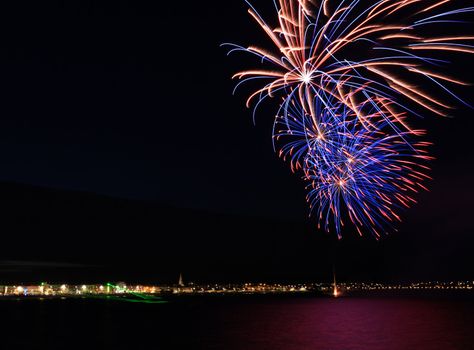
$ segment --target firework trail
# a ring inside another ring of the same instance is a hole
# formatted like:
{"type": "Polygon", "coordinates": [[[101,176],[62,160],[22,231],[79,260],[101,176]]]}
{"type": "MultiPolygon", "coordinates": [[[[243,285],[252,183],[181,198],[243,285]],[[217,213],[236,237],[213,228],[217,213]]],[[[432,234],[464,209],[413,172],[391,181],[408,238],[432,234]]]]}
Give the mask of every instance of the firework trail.
{"type": "Polygon", "coordinates": [[[442,72],[447,62],[444,57],[450,53],[474,53],[474,45],[467,44],[474,36],[456,35],[435,35],[437,26],[448,23],[450,29],[463,24],[462,16],[474,11],[474,7],[448,9],[451,0],[380,0],[367,4],[360,0],[273,0],[278,24],[270,26],[249,2],[249,13],[273,44],[273,49],[267,50],[253,46],[247,47],[231,44],[229,53],[241,51],[257,56],[264,68],[239,72],[233,76],[241,80],[235,89],[247,82],[264,82],[248,98],[247,107],[255,100],[254,113],[265,99],[279,95],[282,99],[274,124],[274,144],[281,157],[289,161],[292,171],[301,173],[308,185],[308,201],[312,212],[317,218],[319,227],[329,231],[334,230],[340,238],[344,222],[351,222],[361,236],[367,230],[377,238],[389,228],[394,221],[400,221],[399,210],[416,202],[412,195],[425,187],[422,183],[428,178],[426,162],[431,159],[427,151],[429,143],[418,140],[426,132],[411,127],[407,120],[410,115],[421,115],[424,111],[446,117],[453,105],[436,97],[440,92],[445,96],[469,106],[451,90],[456,86],[467,84],[442,72]],[[416,85],[428,86],[425,90],[416,85]]]}
{"type": "MultiPolygon", "coordinates": [[[[322,1],[298,0],[274,0],[278,23],[275,27],[270,26],[250,4],[249,13],[273,43],[275,49],[267,50],[253,46],[247,47],[231,44],[230,52],[243,51],[257,56],[268,68],[238,72],[234,77],[242,80],[238,85],[256,79],[265,81],[264,86],[251,94],[247,101],[247,106],[256,99],[256,107],[266,98],[280,92],[284,95],[296,93],[303,104],[321,91],[333,94],[336,99],[354,109],[355,101],[360,94],[363,100],[373,99],[378,106],[380,100],[391,100],[397,108],[416,113],[410,106],[411,104],[445,117],[452,106],[416,86],[414,82],[424,78],[423,85],[430,84],[452,97],[465,103],[451,91],[449,85],[467,85],[462,81],[439,72],[446,61],[429,56],[442,52],[474,53],[474,46],[464,42],[474,40],[474,36],[445,35],[441,36],[430,36],[434,26],[449,23],[451,27],[465,22],[452,18],[473,11],[474,6],[453,10],[445,10],[450,1],[412,0],[379,0],[368,6],[359,0],[322,1]]],[[[406,123],[399,124],[410,130],[406,123]]]]}
{"type": "MultiPolygon", "coordinates": [[[[427,152],[430,143],[421,141],[407,132],[395,133],[376,108],[370,117],[373,128],[366,128],[359,120],[357,114],[342,103],[329,103],[329,107],[324,107],[320,100],[316,99],[314,109],[317,113],[319,124],[316,128],[314,117],[307,114],[297,100],[292,100],[285,110],[288,115],[276,118],[275,133],[276,144],[281,143],[280,156],[289,161],[293,171],[302,170],[309,191],[307,199],[311,209],[318,221],[318,228],[324,228],[328,233],[332,227],[340,238],[344,221],[350,221],[362,236],[364,229],[374,235],[377,239],[391,228],[393,222],[400,221],[399,211],[417,202],[412,195],[422,189],[426,189],[423,182],[429,179],[427,162],[432,159],[427,152]]],[[[422,135],[425,131],[417,130],[417,135],[422,135]]]]}

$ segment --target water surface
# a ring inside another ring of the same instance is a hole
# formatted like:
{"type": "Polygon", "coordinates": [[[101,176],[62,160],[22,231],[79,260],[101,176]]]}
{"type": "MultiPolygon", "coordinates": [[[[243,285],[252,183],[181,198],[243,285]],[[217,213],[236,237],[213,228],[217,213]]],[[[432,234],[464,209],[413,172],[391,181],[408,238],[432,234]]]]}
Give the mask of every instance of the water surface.
{"type": "Polygon", "coordinates": [[[409,350],[413,349],[434,350],[461,350],[474,349],[474,299],[463,297],[444,298],[411,296],[397,297],[353,297],[336,299],[316,297],[278,297],[274,296],[240,297],[216,296],[175,298],[166,304],[141,304],[99,300],[0,300],[2,347],[15,349],[32,348],[38,349],[91,348],[141,348],[146,345],[153,349],[293,350],[409,350]]]}

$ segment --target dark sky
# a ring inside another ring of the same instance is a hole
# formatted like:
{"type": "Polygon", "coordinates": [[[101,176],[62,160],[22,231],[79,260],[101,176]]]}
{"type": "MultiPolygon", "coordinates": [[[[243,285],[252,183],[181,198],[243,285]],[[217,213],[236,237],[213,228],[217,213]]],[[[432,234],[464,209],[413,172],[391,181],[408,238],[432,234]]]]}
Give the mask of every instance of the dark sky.
{"type": "Polygon", "coordinates": [[[177,10],[174,3],[151,5],[123,1],[105,2],[72,1],[47,5],[19,6],[8,11],[14,19],[5,26],[8,33],[3,39],[1,62],[2,116],[1,157],[3,164],[2,179],[49,186],[77,189],[126,197],[154,199],[184,206],[228,210],[261,214],[303,213],[301,184],[273,154],[270,137],[271,117],[261,113],[258,128],[253,128],[250,112],[243,105],[245,94],[233,97],[231,76],[237,68],[238,57],[227,59],[225,49],[218,47],[224,41],[254,41],[253,31],[242,35],[242,27],[254,28],[246,13],[246,4],[237,1],[224,5],[214,2],[182,4],[186,10],[177,10]]]}
{"type": "MultiPolygon", "coordinates": [[[[263,218],[291,220],[304,223],[308,213],[303,182],[273,153],[271,139],[272,107],[263,108],[258,115],[256,128],[252,124],[251,111],[244,107],[247,89],[232,97],[232,74],[242,68],[253,68],[255,62],[238,55],[227,58],[225,49],[218,47],[223,42],[250,44],[260,43],[263,37],[247,13],[244,1],[118,1],[71,1],[26,1],[0,5],[2,36],[0,47],[0,180],[68,190],[77,190],[125,198],[154,201],[169,206],[263,218]]],[[[407,220],[398,234],[383,243],[393,259],[405,245],[411,259],[404,263],[419,270],[436,271],[429,265],[442,259],[451,260],[450,268],[469,263],[467,247],[472,247],[474,179],[472,132],[474,125],[473,110],[458,108],[449,119],[428,116],[418,124],[429,130],[429,139],[435,142],[431,192],[419,195],[420,202],[406,214],[407,220]]],[[[472,57],[460,56],[452,65],[452,73],[473,82],[472,57]]],[[[460,96],[472,101],[473,87],[467,87],[460,96]]],[[[271,8],[269,1],[254,1],[264,12],[271,8]]],[[[312,228],[305,231],[304,235],[324,235],[312,228]]],[[[464,265],[462,276],[472,276],[472,270],[464,265]]],[[[266,232],[260,243],[272,236],[266,232]]]]}

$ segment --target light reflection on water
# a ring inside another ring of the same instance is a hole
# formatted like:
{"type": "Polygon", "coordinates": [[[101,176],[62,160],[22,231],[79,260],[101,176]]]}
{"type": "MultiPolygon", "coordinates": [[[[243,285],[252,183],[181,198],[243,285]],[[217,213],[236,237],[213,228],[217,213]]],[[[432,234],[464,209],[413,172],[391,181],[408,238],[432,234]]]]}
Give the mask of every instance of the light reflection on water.
{"type": "Polygon", "coordinates": [[[165,304],[135,304],[95,300],[0,301],[2,345],[18,348],[57,349],[69,346],[100,346],[121,348],[151,345],[153,349],[175,349],[274,350],[407,350],[415,349],[430,350],[465,350],[474,348],[474,299],[468,298],[373,297],[337,298],[280,297],[216,297],[210,298],[176,298],[165,304]]]}

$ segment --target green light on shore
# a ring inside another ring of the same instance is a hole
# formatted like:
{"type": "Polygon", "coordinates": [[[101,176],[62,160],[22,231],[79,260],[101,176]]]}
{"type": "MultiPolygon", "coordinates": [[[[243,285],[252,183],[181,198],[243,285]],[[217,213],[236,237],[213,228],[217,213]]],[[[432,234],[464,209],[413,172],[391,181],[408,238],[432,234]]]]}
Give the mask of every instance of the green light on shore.
{"type": "Polygon", "coordinates": [[[106,283],[107,289],[107,293],[110,293],[110,286],[114,289],[119,290],[126,294],[132,295],[140,299],[131,299],[123,298],[115,296],[106,296],[106,299],[123,301],[139,303],[166,303],[166,301],[164,301],[159,297],[133,291],[125,287],[120,287],[109,282],[106,283]]]}

